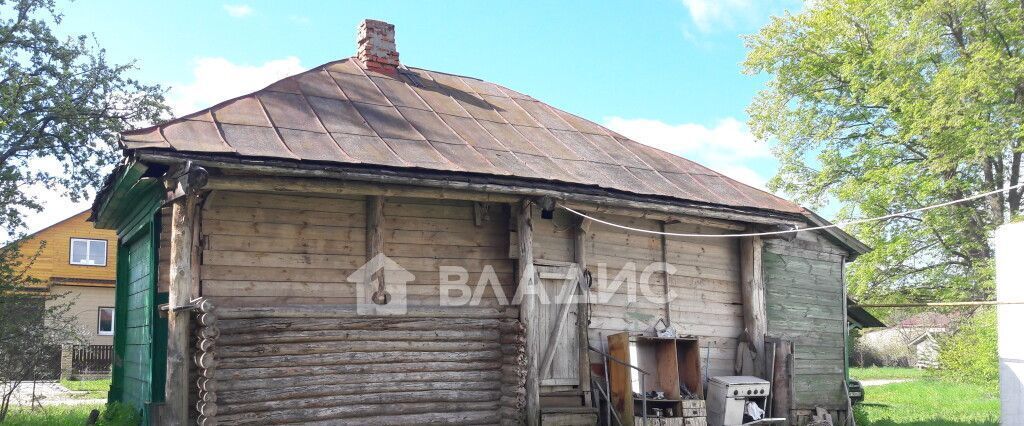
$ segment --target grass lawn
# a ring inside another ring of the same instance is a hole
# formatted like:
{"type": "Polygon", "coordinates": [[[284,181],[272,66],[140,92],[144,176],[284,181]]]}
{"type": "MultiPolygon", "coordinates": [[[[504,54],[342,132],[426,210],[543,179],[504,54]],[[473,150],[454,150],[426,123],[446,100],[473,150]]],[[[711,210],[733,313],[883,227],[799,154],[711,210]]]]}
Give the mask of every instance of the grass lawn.
{"type": "MultiPolygon", "coordinates": [[[[907,382],[865,387],[866,400],[855,408],[857,422],[859,426],[869,425],[876,426],[901,425],[947,425],[951,426],[972,425],[998,425],[999,410],[1000,406],[997,386],[959,383],[927,377],[922,377],[907,382]]],[[[871,371],[867,377],[872,378],[899,379],[901,373],[897,371],[884,372],[871,371]],[[876,373],[884,376],[871,376],[876,373]]],[[[855,378],[862,379],[866,376],[858,376],[851,370],[855,378]]],[[[904,372],[906,376],[920,373],[904,372]]],[[[897,369],[869,369],[873,370],[899,370],[897,369]]]]}
{"type": "Polygon", "coordinates": [[[883,367],[850,367],[850,374],[851,378],[859,380],[896,379],[918,379],[925,378],[928,374],[926,370],[911,368],[883,367]]]}
{"type": "Polygon", "coordinates": [[[81,381],[73,380],[62,380],[60,384],[72,391],[87,391],[87,394],[77,395],[74,398],[85,399],[105,399],[109,390],[111,382],[111,379],[101,379],[97,380],[85,380],[81,381]]]}
{"type": "Polygon", "coordinates": [[[98,409],[102,411],[103,404],[95,405],[87,404],[85,405],[63,406],[52,406],[31,410],[26,407],[12,407],[11,411],[3,424],[6,425],[29,426],[47,426],[51,425],[58,426],[79,426],[84,425],[92,409],[98,409]]]}

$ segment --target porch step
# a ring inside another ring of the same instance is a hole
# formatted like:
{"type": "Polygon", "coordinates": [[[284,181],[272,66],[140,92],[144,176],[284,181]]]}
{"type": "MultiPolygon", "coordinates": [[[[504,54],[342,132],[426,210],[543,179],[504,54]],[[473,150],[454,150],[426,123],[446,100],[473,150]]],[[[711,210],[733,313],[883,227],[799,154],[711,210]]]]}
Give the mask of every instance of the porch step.
{"type": "Polygon", "coordinates": [[[567,391],[545,392],[540,395],[540,401],[542,410],[546,407],[579,407],[583,405],[583,393],[579,391],[574,390],[572,391],[567,391]]]}
{"type": "Polygon", "coordinates": [[[597,408],[591,407],[557,407],[543,408],[542,406],[541,423],[546,426],[588,426],[597,424],[598,418],[597,408]]]}

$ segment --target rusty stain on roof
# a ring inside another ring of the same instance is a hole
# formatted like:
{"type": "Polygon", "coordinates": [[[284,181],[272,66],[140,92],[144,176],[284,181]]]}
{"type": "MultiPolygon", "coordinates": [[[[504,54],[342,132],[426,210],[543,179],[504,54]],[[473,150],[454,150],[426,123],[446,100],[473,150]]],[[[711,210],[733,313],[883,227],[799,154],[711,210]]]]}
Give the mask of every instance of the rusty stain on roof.
{"type": "Polygon", "coordinates": [[[151,127],[122,133],[124,149],[159,149],[186,152],[234,153],[239,156],[389,166],[520,177],[594,186],[642,195],[666,196],[689,201],[801,214],[799,205],[736,181],[686,159],[630,140],[600,125],[552,107],[527,95],[478,79],[413,68],[400,68],[397,78],[368,70],[355,58],[347,58],[284,79],[254,93],[235,98],[208,109],[151,127]]]}

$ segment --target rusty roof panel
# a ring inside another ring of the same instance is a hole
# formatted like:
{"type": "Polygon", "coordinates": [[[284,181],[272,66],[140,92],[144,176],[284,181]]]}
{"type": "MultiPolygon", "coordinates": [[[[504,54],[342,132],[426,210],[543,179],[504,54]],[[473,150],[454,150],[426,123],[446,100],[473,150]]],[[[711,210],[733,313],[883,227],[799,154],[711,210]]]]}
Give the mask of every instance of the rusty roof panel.
{"type": "Polygon", "coordinates": [[[373,77],[372,80],[390,101],[394,105],[428,110],[429,108],[410,87],[407,83],[391,79],[373,77]]]}
{"type": "Polygon", "coordinates": [[[271,124],[267,118],[261,105],[255,96],[248,96],[236,99],[212,110],[213,116],[217,122],[230,124],[256,126],[271,127],[271,124]]]}
{"type": "Polygon", "coordinates": [[[360,103],[354,103],[354,105],[366,121],[376,132],[380,136],[384,138],[395,138],[411,140],[424,140],[423,136],[419,134],[416,130],[398,111],[395,107],[375,105],[360,103]]]}
{"type": "Polygon", "coordinates": [[[803,214],[798,205],[747,186],[684,158],[638,143],[576,115],[561,111],[519,92],[473,78],[402,67],[392,77],[368,70],[351,57],[284,79],[263,90],[152,128],[122,133],[122,145],[127,149],[147,148],[186,151],[236,152],[243,155],[455,171],[534,178],[571,184],[590,185],[642,195],[656,195],[697,202],[803,214]]]}
{"type": "Polygon", "coordinates": [[[475,147],[506,151],[505,146],[500,143],[493,137],[480,125],[478,121],[468,118],[447,115],[441,114],[440,117],[465,141],[475,147]]]}
{"type": "Polygon", "coordinates": [[[326,131],[303,95],[278,92],[264,92],[259,98],[272,122],[276,127],[325,133],[326,131]]]}
{"type": "Polygon", "coordinates": [[[509,123],[515,125],[519,125],[535,127],[541,127],[541,125],[535,120],[524,110],[510,98],[506,97],[486,96],[482,98],[489,103],[502,118],[509,123]]]}
{"type": "Polygon", "coordinates": [[[496,174],[507,175],[507,172],[495,167],[479,152],[469,145],[463,144],[450,144],[438,142],[431,142],[431,146],[452,163],[460,165],[468,171],[477,173],[496,174]]]}
{"type": "Polygon", "coordinates": [[[543,126],[551,129],[575,131],[569,124],[553,113],[551,109],[541,102],[520,100],[517,98],[516,103],[524,109],[529,115],[543,126]]]}
{"type": "Polygon", "coordinates": [[[288,149],[280,139],[274,128],[266,127],[237,125],[233,124],[222,123],[221,128],[226,142],[239,154],[244,156],[285,158],[298,159],[298,157],[292,153],[288,149]]]}
{"type": "Polygon", "coordinates": [[[308,96],[314,96],[333,99],[347,99],[333,78],[329,75],[327,71],[318,71],[301,74],[295,79],[300,92],[308,96]]]}
{"type": "Polygon", "coordinates": [[[153,127],[122,138],[122,144],[130,149],[151,148],[170,148],[171,146],[164,138],[159,127],[153,127]]]}
{"type": "Polygon", "coordinates": [[[428,140],[454,144],[467,144],[455,133],[432,111],[428,111],[412,108],[398,107],[399,111],[403,116],[414,128],[428,140]]]}
{"type": "Polygon", "coordinates": [[[330,73],[330,74],[350,101],[382,105],[391,105],[390,103],[373,82],[367,76],[341,73],[330,73]]]}
{"type": "Polygon", "coordinates": [[[508,174],[518,176],[526,176],[534,178],[544,178],[543,175],[535,171],[509,151],[501,151],[482,148],[475,149],[495,166],[503,170],[508,174]]]}
{"type": "Polygon", "coordinates": [[[182,120],[175,122],[171,122],[163,127],[163,135],[172,147],[177,150],[184,151],[213,152],[233,152],[234,150],[223,141],[215,124],[211,122],[192,120],[182,120]]]}
{"type": "Polygon", "coordinates": [[[445,92],[439,89],[415,87],[413,88],[428,105],[438,113],[462,117],[471,118],[471,115],[457,102],[445,92]]]}
{"type": "Polygon", "coordinates": [[[341,133],[332,133],[331,135],[342,149],[349,155],[363,163],[387,165],[390,166],[406,166],[406,164],[393,153],[383,140],[375,136],[370,136],[356,135],[341,133]]]}
{"type": "Polygon", "coordinates": [[[478,121],[493,137],[502,142],[505,147],[510,150],[517,153],[524,153],[534,155],[546,155],[541,152],[527,139],[520,134],[515,128],[508,124],[504,123],[498,123],[487,121],[478,121]]]}
{"type": "Polygon", "coordinates": [[[278,130],[283,141],[290,151],[303,160],[338,162],[355,162],[357,161],[343,152],[339,147],[332,137],[325,133],[313,132],[282,128],[278,130]]]}
{"type": "Polygon", "coordinates": [[[355,108],[351,102],[342,100],[313,97],[308,97],[307,99],[322,123],[330,133],[337,132],[371,136],[376,134],[373,131],[355,108]]]}
{"type": "Polygon", "coordinates": [[[449,161],[435,150],[428,141],[422,140],[417,141],[389,138],[384,138],[387,144],[403,161],[414,166],[435,169],[461,171],[464,169],[449,161]]]}

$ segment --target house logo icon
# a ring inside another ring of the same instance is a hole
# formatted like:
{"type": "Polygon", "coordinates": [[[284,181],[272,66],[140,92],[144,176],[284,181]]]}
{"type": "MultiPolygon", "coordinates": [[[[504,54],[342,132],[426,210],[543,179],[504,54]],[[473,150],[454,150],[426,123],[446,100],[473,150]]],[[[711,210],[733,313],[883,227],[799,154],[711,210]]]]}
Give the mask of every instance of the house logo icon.
{"type": "Polygon", "coordinates": [[[356,284],[356,297],[357,313],[361,315],[404,315],[407,311],[407,283],[414,281],[415,276],[392,259],[383,254],[378,254],[347,277],[347,281],[356,284]],[[382,292],[381,283],[385,284],[382,292]]]}

